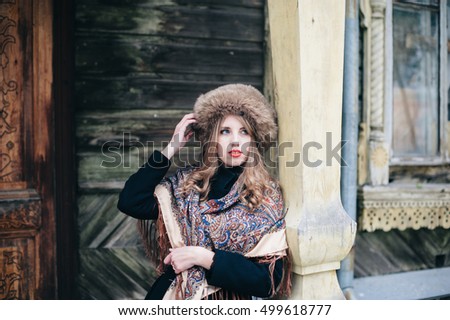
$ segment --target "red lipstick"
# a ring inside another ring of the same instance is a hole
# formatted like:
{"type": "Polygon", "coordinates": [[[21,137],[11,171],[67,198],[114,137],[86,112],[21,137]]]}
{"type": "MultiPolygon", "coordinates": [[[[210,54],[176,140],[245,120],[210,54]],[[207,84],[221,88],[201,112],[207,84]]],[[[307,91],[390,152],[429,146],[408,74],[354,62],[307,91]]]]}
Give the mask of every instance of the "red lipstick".
{"type": "Polygon", "coordinates": [[[232,150],[228,153],[234,158],[236,158],[241,156],[242,154],[243,153],[239,150],[232,150]]]}

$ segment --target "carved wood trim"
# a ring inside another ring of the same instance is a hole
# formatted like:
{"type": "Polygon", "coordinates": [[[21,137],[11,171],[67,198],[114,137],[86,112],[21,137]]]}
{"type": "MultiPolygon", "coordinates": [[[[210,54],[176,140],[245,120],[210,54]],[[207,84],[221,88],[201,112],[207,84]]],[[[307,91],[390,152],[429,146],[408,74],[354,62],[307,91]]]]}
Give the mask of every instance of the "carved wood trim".
{"type": "Polygon", "coordinates": [[[19,299],[21,298],[22,290],[24,279],[24,266],[23,264],[24,256],[22,252],[16,248],[12,247],[11,248],[5,247],[7,248],[0,248],[0,300],[6,300],[19,299]]]}
{"type": "Polygon", "coordinates": [[[370,43],[369,60],[370,68],[369,77],[370,94],[368,106],[370,115],[369,146],[369,180],[372,185],[384,185],[388,184],[389,164],[389,145],[385,142],[384,123],[385,105],[384,107],[385,85],[385,18],[386,0],[370,0],[371,12],[370,35],[370,43]]]}
{"type": "Polygon", "coordinates": [[[21,51],[22,41],[18,34],[18,21],[19,17],[18,8],[15,1],[8,1],[2,0],[0,3],[0,182],[5,182],[20,183],[24,178],[24,172],[22,155],[23,151],[22,138],[22,129],[23,123],[22,116],[23,112],[22,97],[23,90],[22,86],[23,82],[23,59],[21,51]]]}
{"type": "Polygon", "coordinates": [[[5,299],[33,299],[37,296],[35,295],[36,287],[36,281],[39,277],[38,269],[36,269],[36,264],[39,260],[35,247],[39,244],[39,236],[34,236],[30,237],[26,235],[20,236],[16,232],[7,234],[0,238],[0,300],[5,299]]]}
{"type": "Polygon", "coordinates": [[[5,204],[5,203],[0,202],[0,232],[17,230],[38,229],[41,225],[41,205],[40,200],[36,201],[31,200],[22,202],[14,201],[5,204]]]}
{"type": "Polygon", "coordinates": [[[433,185],[431,186],[425,186],[379,187],[377,188],[365,187],[360,190],[358,197],[359,217],[358,222],[358,226],[361,231],[367,231],[371,232],[377,230],[388,231],[394,229],[404,230],[408,228],[418,229],[423,228],[434,229],[438,227],[442,227],[446,229],[450,229],[450,185],[433,185]]]}

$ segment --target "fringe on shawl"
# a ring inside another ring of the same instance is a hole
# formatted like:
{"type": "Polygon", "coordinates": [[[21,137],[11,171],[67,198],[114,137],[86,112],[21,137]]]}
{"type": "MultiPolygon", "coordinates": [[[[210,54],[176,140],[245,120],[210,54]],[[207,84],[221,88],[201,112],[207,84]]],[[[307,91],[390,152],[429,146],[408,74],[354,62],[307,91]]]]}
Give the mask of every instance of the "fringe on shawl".
{"type": "Polygon", "coordinates": [[[183,290],[182,289],[183,278],[181,274],[178,274],[176,278],[176,290],[175,288],[176,295],[176,299],[179,300],[184,300],[185,298],[185,294],[183,290]]]}
{"type": "Polygon", "coordinates": [[[163,261],[165,257],[169,254],[170,242],[168,236],[166,232],[160,208],[158,202],[158,208],[159,212],[157,220],[138,220],[138,229],[141,236],[146,254],[149,259],[155,264],[158,275],[162,274],[164,270],[164,265],[163,261]]]}
{"type": "Polygon", "coordinates": [[[203,300],[249,300],[251,297],[245,295],[241,295],[237,293],[221,289],[221,290],[215,292],[202,299],[203,300]]]}
{"type": "Polygon", "coordinates": [[[291,293],[291,289],[292,285],[291,280],[292,265],[290,256],[289,249],[287,249],[287,254],[284,256],[267,256],[257,260],[260,263],[269,263],[269,270],[271,282],[271,288],[270,292],[271,294],[270,298],[275,299],[288,298],[291,293]],[[275,288],[274,276],[275,264],[279,259],[283,259],[283,273],[282,278],[277,288],[275,288]]]}
{"type": "Polygon", "coordinates": [[[287,255],[282,259],[284,259],[283,268],[283,275],[278,291],[275,296],[277,300],[278,299],[285,298],[289,298],[291,294],[292,290],[292,261],[291,254],[289,248],[285,250],[287,250],[287,255]]]}

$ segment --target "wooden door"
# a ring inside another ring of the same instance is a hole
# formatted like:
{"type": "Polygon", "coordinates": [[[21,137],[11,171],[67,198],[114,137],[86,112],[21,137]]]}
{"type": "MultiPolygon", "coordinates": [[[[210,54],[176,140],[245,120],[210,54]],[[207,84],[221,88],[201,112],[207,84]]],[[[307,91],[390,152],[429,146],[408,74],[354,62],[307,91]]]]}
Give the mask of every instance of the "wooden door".
{"type": "Polygon", "coordinates": [[[52,0],[0,0],[0,299],[37,299],[54,298],[56,290],[55,223],[53,187],[53,149],[52,134],[53,130],[52,117],[52,28],[53,18],[52,0]]]}

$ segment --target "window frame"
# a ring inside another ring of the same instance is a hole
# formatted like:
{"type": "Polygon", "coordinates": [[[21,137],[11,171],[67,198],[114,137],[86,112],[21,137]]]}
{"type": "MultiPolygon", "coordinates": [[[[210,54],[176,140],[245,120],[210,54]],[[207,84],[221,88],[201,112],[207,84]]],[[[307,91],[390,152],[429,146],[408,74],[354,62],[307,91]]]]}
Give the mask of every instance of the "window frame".
{"type": "MultiPolygon", "coordinates": [[[[395,0],[387,0],[385,27],[386,33],[385,42],[385,82],[386,86],[385,91],[385,115],[384,120],[385,134],[385,138],[389,143],[390,149],[389,166],[427,166],[442,165],[450,163],[449,153],[447,140],[450,138],[447,136],[448,116],[447,78],[447,57],[448,53],[447,38],[447,1],[439,1],[439,62],[439,134],[439,155],[426,157],[414,156],[393,157],[393,150],[392,146],[393,138],[393,44],[393,13],[394,3],[399,3],[395,0]]],[[[411,7],[423,8],[429,6],[410,3],[411,7]]]]}

